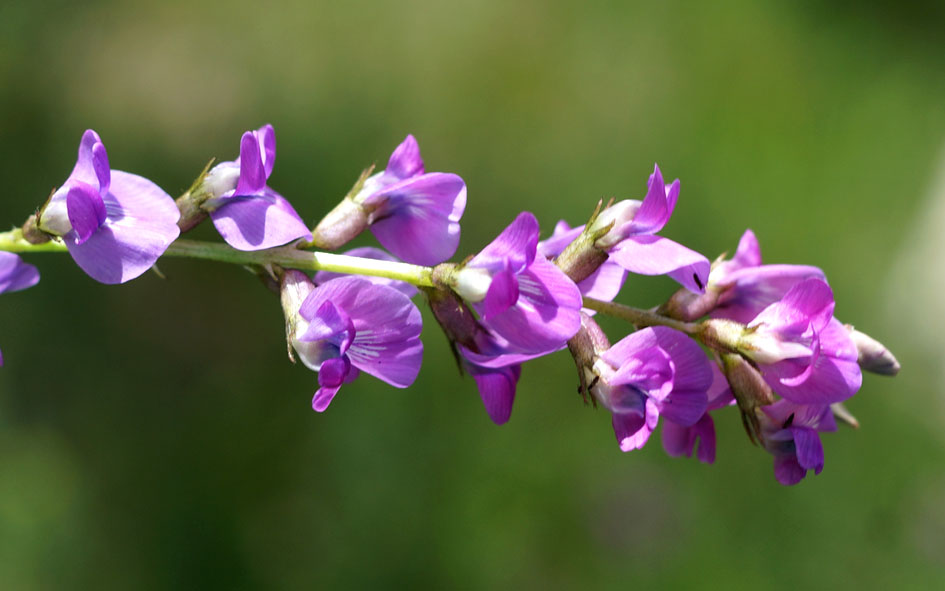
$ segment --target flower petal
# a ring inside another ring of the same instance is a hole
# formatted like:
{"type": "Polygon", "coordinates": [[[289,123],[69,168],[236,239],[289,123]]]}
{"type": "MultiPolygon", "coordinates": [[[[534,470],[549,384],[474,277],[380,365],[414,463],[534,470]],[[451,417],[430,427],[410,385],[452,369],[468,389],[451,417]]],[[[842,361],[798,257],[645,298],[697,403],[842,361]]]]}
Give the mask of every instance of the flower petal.
{"type": "Polygon", "coordinates": [[[0,293],[11,292],[17,291],[28,288],[38,283],[40,277],[37,268],[30,264],[23,262],[19,256],[13,253],[5,252],[0,252],[0,293]]]}
{"type": "Polygon", "coordinates": [[[609,253],[611,259],[629,272],[645,275],[668,275],[694,293],[703,293],[710,270],[710,264],[707,258],[702,255],[668,239],[656,236],[643,235],[641,236],[632,236],[618,243],[609,253]]]}
{"type": "Polygon", "coordinates": [[[491,420],[498,425],[504,424],[509,420],[515,396],[517,382],[521,374],[521,365],[514,365],[498,369],[486,369],[467,362],[466,368],[476,382],[482,401],[491,420]]]}
{"type": "Polygon", "coordinates": [[[209,213],[214,225],[227,243],[238,250],[249,251],[261,250],[283,245],[300,238],[312,240],[312,234],[289,202],[270,188],[265,187],[259,193],[245,196],[234,196],[220,199],[221,205],[209,213]]]}
{"type": "Polygon", "coordinates": [[[458,175],[446,173],[430,173],[411,178],[376,192],[365,200],[365,205],[377,207],[371,215],[370,229],[379,242],[397,257],[407,262],[423,265],[436,265],[452,257],[458,245],[460,236],[460,221],[466,205],[466,185],[458,175]]]}
{"type": "Polygon", "coordinates": [[[179,234],[177,223],[179,211],[173,199],[153,182],[134,174],[112,170],[111,175],[111,187],[109,193],[103,196],[107,214],[106,222],[81,245],[67,241],[67,246],[72,257],[83,270],[96,280],[106,284],[123,283],[139,276],[152,266],[179,234]]]}
{"type": "Polygon", "coordinates": [[[243,135],[241,139],[239,163],[240,169],[239,180],[233,195],[242,196],[254,195],[259,192],[266,186],[267,176],[259,141],[255,133],[247,130],[243,135]]]}
{"type": "Polygon", "coordinates": [[[654,171],[648,179],[648,192],[627,230],[622,233],[625,236],[654,234],[662,229],[671,217],[679,192],[680,183],[678,179],[674,181],[670,188],[666,189],[659,166],[654,164],[654,171]]]}
{"type": "Polygon", "coordinates": [[[799,465],[796,455],[774,455],[774,466],[775,476],[779,483],[790,486],[799,483],[806,475],[807,470],[799,465]]]}
{"type": "Polygon", "coordinates": [[[395,149],[391,155],[387,166],[384,172],[394,176],[401,180],[420,175],[424,173],[424,165],[416,139],[412,134],[408,134],[404,141],[395,149]]]}
{"type": "Polygon", "coordinates": [[[790,427],[793,434],[798,464],[803,468],[808,470],[813,469],[817,475],[822,471],[824,464],[824,455],[821,441],[819,436],[815,430],[803,427],[790,427]]]}
{"type": "Polygon", "coordinates": [[[467,266],[484,268],[494,271],[506,268],[509,260],[509,266],[515,271],[519,271],[530,265],[535,260],[539,233],[538,221],[532,213],[527,211],[519,214],[513,222],[502,231],[502,233],[468,262],[467,266]]]}
{"type": "MultiPolygon", "coordinates": [[[[483,320],[483,324],[496,332],[521,353],[548,352],[557,350],[579,330],[580,324],[581,295],[574,283],[556,266],[542,257],[537,257],[531,266],[517,276],[519,298],[514,306],[501,313],[483,320]]],[[[477,309],[482,314],[482,307],[477,305],[477,309]]]]}
{"type": "Polygon", "coordinates": [[[66,195],[66,203],[69,222],[73,230],[75,242],[80,245],[85,242],[104,222],[106,218],[106,209],[105,204],[99,192],[92,187],[82,182],[73,182],[66,195]]]}

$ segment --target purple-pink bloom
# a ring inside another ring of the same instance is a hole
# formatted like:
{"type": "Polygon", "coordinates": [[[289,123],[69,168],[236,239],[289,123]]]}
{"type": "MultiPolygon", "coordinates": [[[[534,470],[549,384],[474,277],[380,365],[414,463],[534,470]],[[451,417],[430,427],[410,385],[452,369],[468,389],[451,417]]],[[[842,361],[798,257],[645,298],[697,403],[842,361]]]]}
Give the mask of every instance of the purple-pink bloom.
{"type": "Polygon", "coordinates": [[[779,264],[773,265],[762,265],[760,246],[753,232],[748,228],[741,238],[734,257],[715,266],[709,277],[709,289],[718,293],[714,309],[711,313],[712,317],[729,319],[746,324],[766,307],[782,298],[791,287],[807,279],[815,278],[826,281],[825,275],[821,269],[812,266],[779,264]]]}
{"type": "Polygon", "coordinates": [[[73,259],[91,277],[105,284],[123,283],[137,277],[149,269],[179,235],[177,224],[179,212],[174,200],[156,184],[140,176],[111,169],[105,147],[95,130],[86,130],[80,143],[77,162],[68,179],[51,197],[39,217],[39,228],[45,232],[62,237],[73,259]]]}
{"type": "Polygon", "coordinates": [[[290,341],[304,364],[318,373],[319,388],[313,399],[313,408],[320,413],[326,409],[342,385],[355,379],[361,370],[396,387],[404,388],[413,383],[421,366],[423,346],[419,338],[422,322],[420,313],[407,296],[392,287],[375,284],[358,277],[340,277],[315,287],[305,275],[296,271],[288,271],[283,283],[283,304],[286,309],[288,331],[290,341]],[[300,297],[305,297],[297,311],[291,309],[300,297]],[[285,297],[288,290],[295,292],[291,297],[285,297]]]}
{"type": "Polygon", "coordinates": [[[239,159],[233,161],[221,162],[208,173],[203,185],[212,196],[203,204],[218,231],[227,243],[238,250],[249,251],[260,250],[279,246],[300,238],[312,239],[311,233],[290,203],[266,184],[273,170],[276,151],[274,128],[268,124],[256,130],[245,132],[241,138],[239,159]]]}
{"type": "MultiPolygon", "coordinates": [[[[24,262],[18,255],[7,252],[0,252],[0,293],[19,291],[30,287],[39,282],[39,273],[35,266],[24,262]]],[[[0,353],[0,366],[3,366],[3,360],[2,353],[0,353]]]]}
{"type": "Polygon", "coordinates": [[[460,236],[460,221],[466,205],[466,185],[458,175],[449,173],[425,173],[424,165],[416,139],[410,134],[392,153],[385,170],[366,179],[363,187],[352,200],[370,212],[368,222],[375,237],[385,248],[402,260],[419,265],[435,265],[449,259],[456,251],[460,236]]]}
{"type": "Polygon", "coordinates": [[[710,412],[730,405],[734,403],[734,398],[727,381],[717,365],[710,363],[712,371],[712,382],[707,392],[707,407],[705,412],[697,422],[689,426],[684,426],[672,421],[666,421],[662,428],[661,437],[664,448],[668,455],[675,457],[684,456],[691,457],[698,445],[697,458],[704,463],[713,463],[716,455],[716,438],[714,424],[710,412]]]}
{"type": "Polygon", "coordinates": [[[643,201],[623,200],[604,210],[594,222],[592,229],[602,229],[613,223],[613,228],[595,242],[597,247],[608,252],[610,259],[629,272],[645,275],[668,275],[691,291],[699,293],[704,292],[710,270],[710,263],[706,257],[671,240],[656,235],[670,219],[679,195],[680,184],[678,178],[667,188],[659,168],[655,166],[648,180],[648,191],[643,201]]]}
{"type": "Polygon", "coordinates": [[[764,378],[776,393],[797,404],[827,404],[842,401],[854,395],[861,385],[862,375],[857,360],[856,346],[845,327],[833,317],[834,303],[833,293],[827,283],[819,279],[807,279],[790,289],[781,300],[768,306],[750,321],[740,347],[743,353],[757,363],[764,378]]]}
{"type": "Polygon", "coordinates": [[[829,405],[797,405],[785,399],[763,408],[762,425],[762,437],[765,448],[774,455],[774,470],[777,480],[784,485],[795,485],[805,477],[808,470],[814,470],[816,475],[822,471],[824,464],[824,454],[819,432],[826,431],[836,431],[837,427],[829,405]]]}
{"type": "MultiPolygon", "coordinates": [[[[582,295],[602,301],[612,301],[619,292],[627,276],[627,271],[614,262],[607,260],[591,274],[576,284],[582,295]]],[[[560,220],[555,226],[552,236],[545,240],[537,243],[538,254],[552,260],[562,253],[571,242],[580,236],[584,229],[584,225],[573,228],[564,220],[560,220]]],[[[586,308],[584,312],[592,316],[595,312],[586,308]]]]}
{"type": "MultiPolygon", "coordinates": [[[[372,247],[358,247],[342,253],[348,256],[394,262],[399,262],[399,260],[383,250],[372,247]]],[[[382,277],[363,276],[363,279],[379,285],[385,285],[393,288],[399,291],[409,298],[411,298],[419,292],[416,287],[406,282],[382,277]]],[[[314,280],[315,284],[320,285],[334,279],[348,276],[340,273],[325,271],[320,271],[315,274],[314,280]]]]}
{"type": "Polygon", "coordinates": [[[476,308],[483,325],[507,341],[515,352],[530,354],[543,354],[561,349],[580,327],[581,294],[577,287],[559,268],[542,256],[536,256],[539,231],[538,223],[534,215],[524,211],[494,240],[456,272],[454,290],[476,308]]]}
{"type": "Polygon", "coordinates": [[[632,333],[601,354],[593,367],[599,378],[590,389],[596,399],[613,413],[612,423],[621,451],[627,451],[642,448],[656,427],[660,416],[684,427],[695,425],[705,414],[708,404],[707,392],[714,379],[709,361],[700,346],[684,334],[666,327],[651,327],[632,333]]]}

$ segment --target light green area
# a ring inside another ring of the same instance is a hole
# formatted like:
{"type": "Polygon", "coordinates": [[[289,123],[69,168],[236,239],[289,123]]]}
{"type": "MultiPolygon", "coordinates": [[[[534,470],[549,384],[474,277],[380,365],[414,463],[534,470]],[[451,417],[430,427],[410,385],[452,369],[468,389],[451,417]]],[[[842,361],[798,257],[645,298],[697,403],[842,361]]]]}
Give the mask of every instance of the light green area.
{"type": "MultiPolygon", "coordinates": [[[[850,406],[863,428],[826,435],[826,470],[789,489],[775,483],[769,456],[749,443],[734,411],[718,417],[719,456],[715,466],[665,456],[656,440],[641,452],[619,453],[605,412],[582,407],[572,365],[565,352],[526,365],[511,422],[499,428],[488,422],[471,379],[459,377],[443,337],[425,313],[425,365],[414,387],[399,391],[366,376],[345,387],[324,415],[309,410],[316,375],[286,359],[280,304],[254,277],[233,266],[186,260],[163,260],[164,281],[150,274],[122,287],[96,285],[64,255],[35,254],[43,279],[30,291],[0,296],[0,475],[0,587],[12,589],[534,588],[929,589],[945,587],[945,449],[941,354],[913,340],[884,302],[886,292],[923,290],[923,276],[890,288],[886,280],[923,209],[945,142],[945,12],[935,2],[909,2],[894,9],[868,2],[496,2],[172,2],[0,3],[0,222],[20,224],[69,174],[83,129],[99,131],[113,167],[149,177],[174,195],[185,191],[209,157],[236,158],[241,132],[270,121],[277,131],[278,157],[271,183],[311,222],[330,209],[369,163],[382,164],[407,133],[417,135],[429,171],[458,172],[467,182],[469,199],[458,260],[485,244],[524,208],[533,211],[547,232],[559,218],[582,224],[601,197],[641,198],[654,161],[683,187],[666,235],[713,257],[734,247],[746,226],[757,232],[767,261],[808,263],[824,267],[839,301],[837,314],[895,350],[904,369],[896,380],[870,376],[850,406]]],[[[631,278],[620,301],[646,308],[660,303],[675,287],[666,278],[631,278]]],[[[604,324],[615,341],[626,327],[614,320],[604,324]]],[[[213,228],[199,228],[192,238],[215,240],[213,228]]],[[[942,273],[942,260],[930,260],[928,274],[942,273]]]]}

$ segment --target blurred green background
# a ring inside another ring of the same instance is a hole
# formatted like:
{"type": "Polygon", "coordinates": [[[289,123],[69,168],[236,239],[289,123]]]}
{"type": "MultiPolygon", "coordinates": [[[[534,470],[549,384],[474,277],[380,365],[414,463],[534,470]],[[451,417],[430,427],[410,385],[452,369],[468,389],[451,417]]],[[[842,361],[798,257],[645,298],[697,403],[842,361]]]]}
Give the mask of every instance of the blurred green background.
{"type": "MultiPolygon", "coordinates": [[[[467,181],[469,198],[459,256],[477,251],[524,208],[533,211],[547,230],[561,217],[580,224],[600,197],[641,198],[654,162],[683,185],[679,206],[664,234],[710,256],[733,249],[746,226],[759,235],[766,261],[808,263],[825,268],[838,299],[837,316],[882,340],[896,352],[905,370],[896,380],[871,376],[849,406],[864,427],[825,436],[826,470],[789,489],[776,484],[768,455],[748,443],[735,412],[719,413],[719,457],[713,466],[667,457],[656,439],[643,451],[623,455],[616,446],[607,412],[582,407],[565,352],[526,365],[511,422],[498,428],[488,420],[471,379],[459,377],[438,330],[426,312],[426,362],[414,387],[397,391],[367,376],[346,387],[323,416],[309,410],[316,375],[286,360],[279,302],[237,267],[175,259],[161,262],[167,281],[150,274],[122,287],[97,285],[63,255],[32,255],[44,278],[35,289],[0,297],[0,342],[7,365],[0,372],[0,582],[3,589],[594,588],[945,588],[945,417],[942,330],[945,199],[945,10],[938,2],[749,2],[369,2],[0,2],[0,220],[19,225],[70,172],[81,132],[90,126],[102,134],[113,167],[147,176],[176,196],[211,157],[233,159],[242,132],[270,121],[278,131],[278,159],[271,182],[313,223],[343,195],[365,165],[385,159],[407,132],[417,135],[429,170],[457,172],[467,181]]],[[[631,278],[620,300],[642,306],[656,305],[676,288],[666,278],[631,278]]],[[[613,341],[627,328],[610,322],[613,341]]],[[[214,240],[212,227],[195,234],[214,240]]]]}

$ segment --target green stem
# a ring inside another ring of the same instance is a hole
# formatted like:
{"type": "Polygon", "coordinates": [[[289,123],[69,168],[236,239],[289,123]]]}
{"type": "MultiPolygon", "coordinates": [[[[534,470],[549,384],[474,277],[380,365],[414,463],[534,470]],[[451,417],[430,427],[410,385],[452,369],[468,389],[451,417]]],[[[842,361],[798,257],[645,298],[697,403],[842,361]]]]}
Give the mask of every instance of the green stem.
{"type": "Polygon", "coordinates": [[[601,301],[593,298],[583,297],[583,306],[603,314],[623,319],[639,327],[658,326],[666,326],[690,335],[697,335],[700,331],[698,324],[679,321],[656,313],[616,303],[601,301]]]}
{"type": "MultiPolygon", "coordinates": [[[[183,239],[178,239],[168,247],[163,256],[194,258],[241,265],[265,265],[274,264],[283,267],[311,271],[323,271],[380,277],[408,282],[416,286],[433,287],[432,269],[424,266],[328,253],[299,250],[293,246],[256,251],[239,251],[225,244],[183,239]]],[[[67,252],[66,244],[57,239],[41,244],[31,244],[23,238],[21,229],[0,233],[0,251],[27,253],[40,252],[67,252]]]]}

